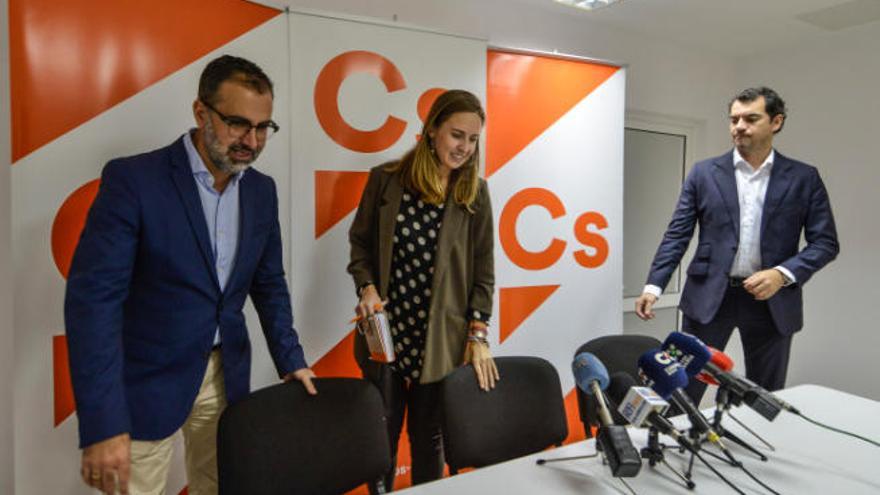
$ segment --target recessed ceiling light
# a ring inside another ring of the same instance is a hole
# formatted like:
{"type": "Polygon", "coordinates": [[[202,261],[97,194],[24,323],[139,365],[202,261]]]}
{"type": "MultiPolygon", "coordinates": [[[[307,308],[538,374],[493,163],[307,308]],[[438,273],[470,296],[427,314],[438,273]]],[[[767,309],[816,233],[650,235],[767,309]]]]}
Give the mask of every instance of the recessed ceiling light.
{"type": "Polygon", "coordinates": [[[558,3],[586,10],[593,10],[610,5],[619,1],[620,0],[554,0],[558,3]]]}

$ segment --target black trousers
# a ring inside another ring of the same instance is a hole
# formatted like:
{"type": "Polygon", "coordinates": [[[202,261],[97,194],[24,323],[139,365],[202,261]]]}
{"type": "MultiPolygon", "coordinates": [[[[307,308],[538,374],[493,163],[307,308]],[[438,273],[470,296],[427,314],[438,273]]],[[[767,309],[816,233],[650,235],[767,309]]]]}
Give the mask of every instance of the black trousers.
{"type": "MultiPolygon", "coordinates": [[[[785,386],[792,336],[785,336],[779,333],[773,320],[766,301],[758,301],[740,285],[731,285],[727,289],[724,299],[718,312],[712,321],[707,324],[702,324],[684,315],[682,330],[698,337],[706,344],[720,350],[725,348],[735,327],[739,329],[745,360],[745,374],[747,378],[770,391],[779,390],[785,386]]],[[[692,378],[686,391],[697,405],[705,392],[706,385],[692,378]]],[[[741,366],[736,371],[741,373],[741,366]]]]}
{"type": "Polygon", "coordinates": [[[442,478],[444,469],[441,423],[440,390],[439,382],[427,384],[408,383],[387,365],[382,365],[378,373],[365,373],[365,377],[374,383],[379,389],[383,397],[388,428],[388,434],[392,455],[391,470],[379,480],[369,485],[370,494],[386,493],[392,491],[396,470],[398,444],[405,417],[407,430],[410,442],[412,484],[416,485],[442,478]]]}

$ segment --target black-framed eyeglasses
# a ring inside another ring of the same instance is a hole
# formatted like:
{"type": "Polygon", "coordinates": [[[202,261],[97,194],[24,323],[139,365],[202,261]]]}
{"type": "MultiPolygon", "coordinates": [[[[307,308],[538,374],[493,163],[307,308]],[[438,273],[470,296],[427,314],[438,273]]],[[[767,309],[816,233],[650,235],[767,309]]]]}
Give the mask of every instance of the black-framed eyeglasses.
{"type": "Polygon", "coordinates": [[[236,139],[240,138],[250,133],[251,129],[254,129],[258,139],[265,140],[271,137],[280,130],[280,126],[272,120],[269,120],[255,124],[243,117],[232,115],[227,115],[219,111],[208,102],[201,100],[204,105],[218,116],[224,123],[227,126],[230,136],[236,139]]]}

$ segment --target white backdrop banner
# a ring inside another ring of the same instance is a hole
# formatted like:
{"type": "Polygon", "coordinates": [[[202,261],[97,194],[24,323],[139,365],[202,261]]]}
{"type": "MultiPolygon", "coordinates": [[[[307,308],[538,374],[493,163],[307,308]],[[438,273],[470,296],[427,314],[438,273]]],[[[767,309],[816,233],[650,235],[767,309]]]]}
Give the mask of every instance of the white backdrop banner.
{"type": "Polygon", "coordinates": [[[564,388],[571,440],[584,438],[583,428],[577,419],[576,400],[570,365],[575,350],[586,341],[601,335],[622,333],[622,224],[625,69],[582,60],[490,49],[487,58],[487,152],[486,169],[496,217],[496,310],[500,355],[536,355],[552,361],[559,372],[564,388]]]}

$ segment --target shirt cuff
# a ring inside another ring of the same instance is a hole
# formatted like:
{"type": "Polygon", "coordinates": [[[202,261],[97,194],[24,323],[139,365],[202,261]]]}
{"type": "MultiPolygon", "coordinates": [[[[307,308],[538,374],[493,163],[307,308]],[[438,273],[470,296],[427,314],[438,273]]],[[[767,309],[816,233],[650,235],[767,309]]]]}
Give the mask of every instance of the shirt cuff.
{"type": "Polygon", "coordinates": [[[659,298],[662,293],[662,289],[658,286],[650,284],[648,284],[643,288],[643,293],[646,293],[651,294],[658,298],[659,298]]]}
{"type": "Polygon", "coordinates": [[[773,268],[780,272],[781,272],[786,279],[788,280],[782,285],[786,286],[797,282],[796,278],[792,272],[783,266],[780,265],[773,268]]]}

